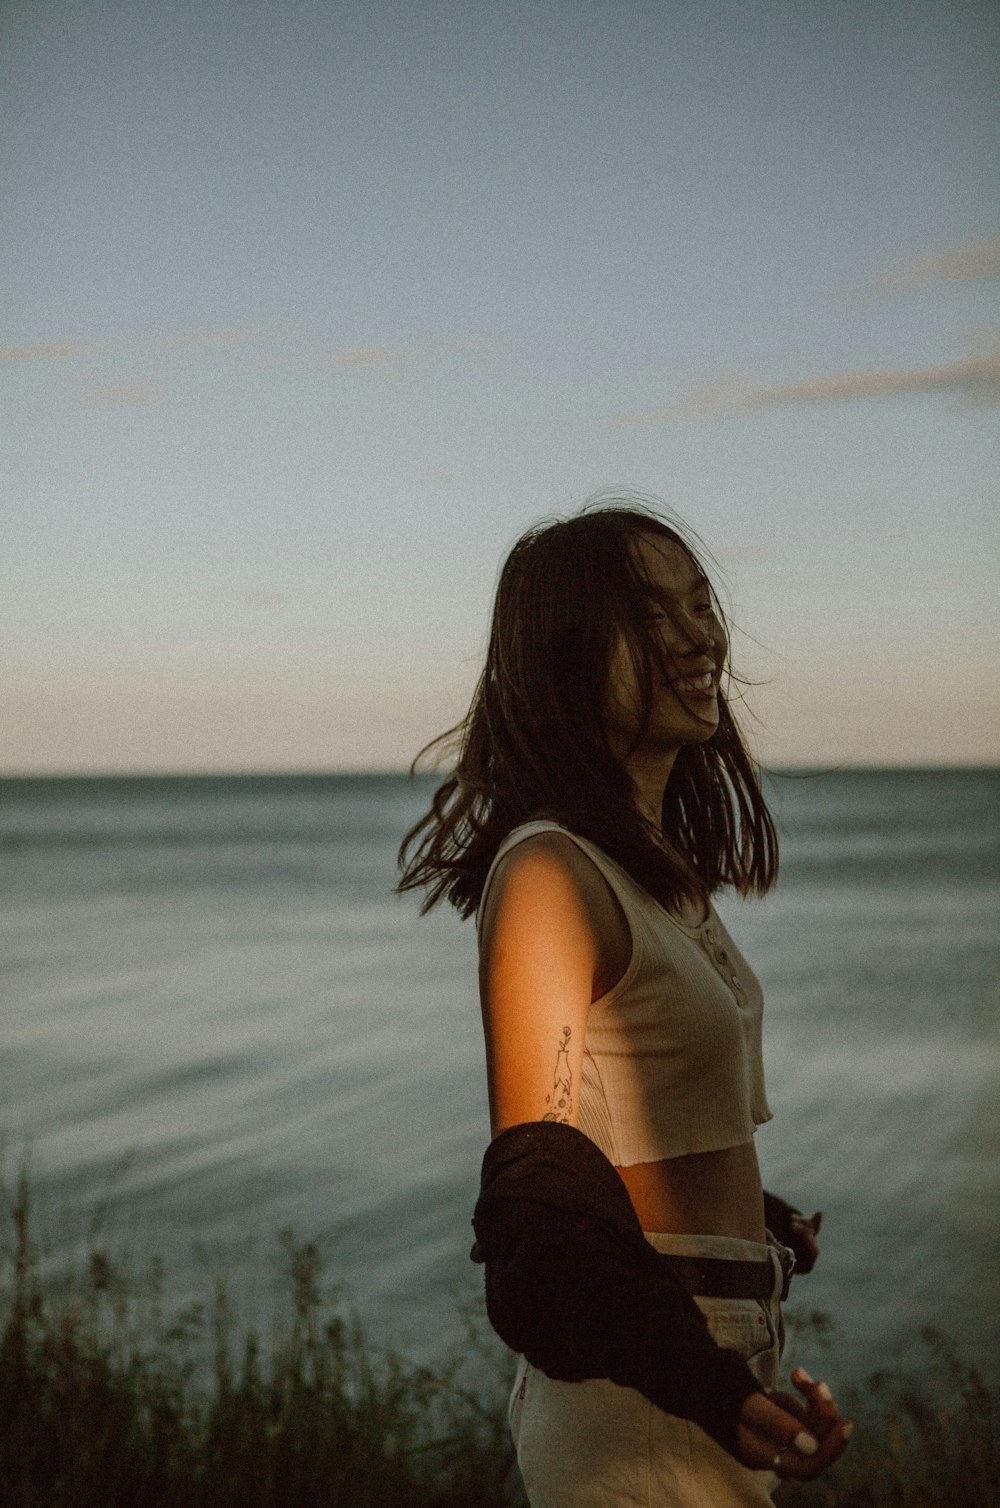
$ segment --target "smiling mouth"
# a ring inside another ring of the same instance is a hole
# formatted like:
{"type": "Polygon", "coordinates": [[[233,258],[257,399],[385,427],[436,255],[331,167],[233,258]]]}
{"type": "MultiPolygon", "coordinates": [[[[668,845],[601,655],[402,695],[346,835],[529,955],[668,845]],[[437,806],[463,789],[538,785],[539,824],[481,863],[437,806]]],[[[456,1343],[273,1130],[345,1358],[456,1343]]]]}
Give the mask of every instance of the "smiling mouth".
{"type": "Polygon", "coordinates": [[[705,694],[715,692],[715,677],[710,671],[697,676],[675,679],[672,683],[675,689],[684,692],[705,694]]]}

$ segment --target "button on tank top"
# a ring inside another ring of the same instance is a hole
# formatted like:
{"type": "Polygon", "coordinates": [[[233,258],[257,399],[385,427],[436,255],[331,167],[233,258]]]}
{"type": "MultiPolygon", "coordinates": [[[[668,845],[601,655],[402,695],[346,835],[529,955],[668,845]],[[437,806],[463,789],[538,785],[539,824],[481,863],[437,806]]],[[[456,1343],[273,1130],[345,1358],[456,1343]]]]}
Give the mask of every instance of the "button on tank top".
{"type": "Polygon", "coordinates": [[[580,1129],[619,1167],[719,1149],[751,1141],[757,1126],[772,1118],[766,1099],[761,1047],[763,992],[710,903],[705,921],[695,927],[681,923],[595,844],[549,820],[537,820],[514,829],[500,845],[484,885],[484,898],[497,861],[518,843],[539,832],[561,832],[589,857],[614,892],[630,928],[632,950],[629,964],[618,985],[591,1005],[586,1033],[580,1100],[580,1129]]]}

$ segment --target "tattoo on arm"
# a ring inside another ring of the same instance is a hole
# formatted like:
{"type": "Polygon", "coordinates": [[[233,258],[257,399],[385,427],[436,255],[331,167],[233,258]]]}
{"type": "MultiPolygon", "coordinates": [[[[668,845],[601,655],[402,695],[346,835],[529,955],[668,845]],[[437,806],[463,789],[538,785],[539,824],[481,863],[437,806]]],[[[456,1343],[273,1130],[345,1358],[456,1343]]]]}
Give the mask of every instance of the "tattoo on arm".
{"type": "Polygon", "coordinates": [[[572,1075],[568,1055],[568,1048],[571,1037],[571,1028],[565,1025],[557,1053],[553,1089],[546,1097],[546,1105],[550,1107],[541,1120],[548,1122],[569,1123],[572,1112],[572,1075]]]}

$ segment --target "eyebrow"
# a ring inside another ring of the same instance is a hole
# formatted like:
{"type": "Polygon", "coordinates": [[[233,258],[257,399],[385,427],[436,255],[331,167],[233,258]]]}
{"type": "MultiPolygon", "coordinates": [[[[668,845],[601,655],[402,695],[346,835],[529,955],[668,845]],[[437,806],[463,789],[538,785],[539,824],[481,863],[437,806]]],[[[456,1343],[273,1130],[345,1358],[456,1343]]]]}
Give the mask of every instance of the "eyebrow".
{"type": "Polygon", "coordinates": [[[665,587],[657,583],[650,582],[647,586],[648,593],[651,597],[671,599],[675,601],[686,595],[693,595],[703,590],[711,590],[710,582],[704,573],[699,572],[689,581],[687,585],[678,590],[665,587]]]}

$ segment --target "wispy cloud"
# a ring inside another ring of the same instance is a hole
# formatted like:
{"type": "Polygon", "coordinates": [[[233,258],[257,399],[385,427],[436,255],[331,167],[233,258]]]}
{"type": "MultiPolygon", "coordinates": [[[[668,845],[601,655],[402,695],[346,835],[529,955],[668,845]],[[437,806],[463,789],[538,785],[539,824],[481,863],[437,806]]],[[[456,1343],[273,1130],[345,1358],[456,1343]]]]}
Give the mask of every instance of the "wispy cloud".
{"type": "Polygon", "coordinates": [[[345,347],[326,346],[302,347],[242,361],[237,370],[260,374],[282,370],[324,374],[342,372],[380,384],[400,384],[417,363],[468,357],[480,357],[501,349],[497,342],[481,338],[461,341],[437,342],[425,345],[412,345],[373,341],[345,347]]]}
{"type": "Polygon", "coordinates": [[[875,291],[881,293],[922,288],[942,283],[1000,279],[1000,233],[953,247],[918,261],[909,268],[881,279],[875,285],[875,291]]]}
{"type": "Polygon", "coordinates": [[[168,338],[162,343],[167,350],[190,350],[216,346],[227,346],[245,342],[256,338],[258,332],[243,327],[233,327],[199,331],[182,332],[168,338]]]}
{"type": "Polygon", "coordinates": [[[616,428],[720,418],[736,414],[750,414],[788,405],[845,402],[893,396],[953,392],[961,398],[965,406],[986,407],[1000,406],[1000,350],[983,355],[934,366],[888,369],[823,376],[780,385],[762,385],[739,373],[722,373],[657,409],[620,413],[611,423],[616,428]]]}
{"type": "Polygon", "coordinates": [[[158,403],[162,397],[160,391],[154,383],[142,379],[117,385],[81,389],[75,395],[75,401],[86,406],[146,406],[158,403]]]}
{"type": "Polygon", "coordinates": [[[397,383],[401,381],[404,369],[416,361],[429,358],[442,353],[434,348],[373,343],[342,348],[302,350],[246,363],[244,368],[258,373],[278,369],[295,369],[321,373],[339,370],[376,380],[381,383],[397,383]]]}
{"type": "Polygon", "coordinates": [[[99,344],[90,342],[49,342],[42,343],[8,344],[0,345],[0,364],[12,364],[24,362],[73,359],[96,354],[103,349],[99,344]]]}
{"type": "Polygon", "coordinates": [[[494,351],[498,348],[496,342],[484,339],[446,342],[423,346],[411,346],[384,344],[364,344],[338,351],[334,357],[341,365],[358,368],[390,367],[410,361],[469,355],[479,355],[494,351]]]}
{"type": "Polygon", "coordinates": [[[368,370],[376,368],[382,369],[397,367],[401,359],[419,354],[396,346],[372,344],[361,345],[337,352],[334,359],[344,367],[368,370]]]}

